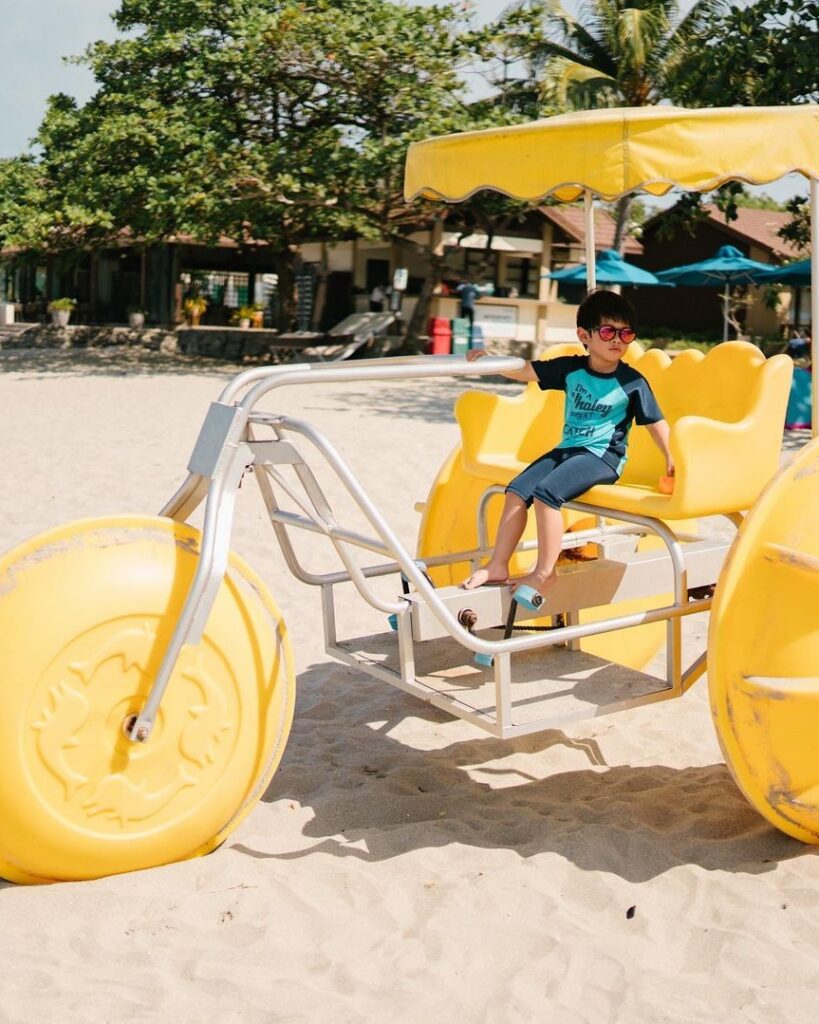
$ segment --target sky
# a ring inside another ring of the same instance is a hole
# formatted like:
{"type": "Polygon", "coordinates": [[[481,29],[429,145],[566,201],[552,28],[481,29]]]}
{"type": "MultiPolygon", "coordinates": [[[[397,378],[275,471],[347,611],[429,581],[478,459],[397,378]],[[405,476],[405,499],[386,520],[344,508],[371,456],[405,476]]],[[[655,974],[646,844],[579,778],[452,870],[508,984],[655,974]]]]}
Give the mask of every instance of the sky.
{"type": "MultiPolygon", "coordinates": [[[[87,69],[66,63],[62,58],[81,53],[88,44],[99,39],[111,40],[117,35],[110,16],[119,6],[118,0],[29,0],[25,3],[15,3],[11,0],[1,0],[3,11],[0,69],[0,157],[14,156],[25,150],[44,116],[48,95],[58,92],[65,92],[83,102],[93,93],[93,80],[87,69]]],[[[760,190],[781,201],[796,193],[806,194],[807,184],[800,175],[791,175],[760,190]]],[[[477,20],[482,23],[498,16],[511,0],[472,0],[477,20]]],[[[683,0],[683,8],[690,6],[690,0],[683,0]]],[[[569,0],[565,5],[571,9],[575,4],[569,0]]],[[[421,3],[430,3],[434,0],[416,0],[421,3]]]]}

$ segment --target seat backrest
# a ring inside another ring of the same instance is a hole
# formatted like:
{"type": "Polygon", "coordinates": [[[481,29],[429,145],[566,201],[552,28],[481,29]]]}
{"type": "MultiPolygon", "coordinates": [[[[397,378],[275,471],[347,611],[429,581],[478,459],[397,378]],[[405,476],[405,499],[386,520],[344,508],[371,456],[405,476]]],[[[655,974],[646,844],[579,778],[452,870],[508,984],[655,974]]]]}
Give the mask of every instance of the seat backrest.
{"type": "MultiPolygon", "coordinates": [[[[695,416],[726,423],[737,423],[762,410],[763,394],[767,381],[771,378],[772,364],[756,346],[746,342],[732,341],[716,345],[707,354],[688,348],[672,359],[662,350],[649,350],[634,363],[635,368],[647,379],[666,419],[671,427],[683,416],[695,416]]],[[[634,483],[653,484],[664,471],[664,460],[645,427],[634,426],[630,435],[627,460],[621,479],[624,484],[634,483]]],[[[779,450],[782,424],[771,424],[766,450],[773,443],[779,450]]]]}
{"type": "MultiPolygon", "coordinates": [[[[673,432],[673,425],[683,417],[692,416],[725,423],[743,423],[742,459],[752,458],[760,477],[773,473],[778,457],[789,378],[780,362],[788,357],[775,355],[769,361],[757,347],[745,342],[725,342],[714,347],[707,355],[689,348],[673,359],[660,349],[644,352],[636,343],[630,346],[625,359],[646,377],[673,432]]],[[[479,392],[466,392],[456,403],[456,414],[462,430],[463,448],[467,465],[479,459],[491,461],[493,454],[511,457],[528,464],[559,443],[563,425],[564,393],[554,391],[542,392],[533,382],[519,395],[510,398],[479,392]]],[[[665,471],[664,459],[646,427],[633,426],[621,483],[654,486],[665,471]]],[[[553,346],[545,358],[584,352],[580,344],[553,346]]]]}
{"type": "Polygon", "coordinates": [[[755,403],[760,380],[760,373],[766,362],[766,357],[757,347],[747,342],[731,341],[714,346],[706,355],[696,349],[686,349],[673,359],[661,350],[649,350],[634,365],[649,382],[668,422],[672,425],[683,415],[694,415],[726,422],[737,422],[746,416],[755,403]]]}

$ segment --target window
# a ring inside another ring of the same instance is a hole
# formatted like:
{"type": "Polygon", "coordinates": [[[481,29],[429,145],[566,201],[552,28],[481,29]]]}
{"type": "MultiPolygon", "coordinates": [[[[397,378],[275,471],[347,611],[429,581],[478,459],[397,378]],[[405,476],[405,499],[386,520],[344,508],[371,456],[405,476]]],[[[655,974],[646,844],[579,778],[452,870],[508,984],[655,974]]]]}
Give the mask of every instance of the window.
{"type": "Polygon", "coordinates": [[[518,294],[522,297],[537,297],[538,289],[538,275],[539,263],[530,258],[508,257],[506,261],[506,286],[510,289],[517,289],[518,294]]]}

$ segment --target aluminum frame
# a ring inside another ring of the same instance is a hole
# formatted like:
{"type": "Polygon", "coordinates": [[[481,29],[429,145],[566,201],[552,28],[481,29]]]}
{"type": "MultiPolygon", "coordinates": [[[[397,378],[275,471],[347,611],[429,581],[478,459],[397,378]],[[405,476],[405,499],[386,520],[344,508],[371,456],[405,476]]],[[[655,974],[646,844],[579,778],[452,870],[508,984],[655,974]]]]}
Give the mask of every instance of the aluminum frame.
{"type": "MultiPolygon", "coordinates": [[[[554,726],[556,719],[542,718],[522,724],[513,721],[511,656],[519,653],[561,644],[576,649],[581,638],[665,619],[667,675],[651,693],[601,706],[599,714],[680,695],[705,671],[704,653],[686,669],[682,669],[681,618],[710,609],[711,598],[688,600],[684,547],[664,522],[579,502],[567,505],[596,517],[598,526],[569,538],[568,546],[592,541],[603,546],[625,533],[654,533],[664,541],[674,572],[674,600],[670,605],[582,624],[572,621],[551,631],[492,640],[470,632],[440,598],[424,571],[387,523],[330,441],[303,420],[256,410],[259,401],[272,390],[286,385],[491,375],[523,368],[523,359],[491,356],[472,362],[455,356],[376,359],[355,365],[293,364],[249,369],[231,380],[208,412],[188,464],[189,474],[159,514],[185,522],[204,499],[205,512],[198,566],[172,636],[144,706],[129,730],[134,742],[147,741],[182,646],[199,642],[227,566],[236,493],[246,471],[254,474],[289,572],[302,582],[320,587],[325,650],[329,654],[503,738],[554,726]],[[387,601],[376,593],[369,580],[400,572],[454,641],[471,652],[494,656],[495,714],[473,708],[460,699],[430,689],[417,680],[409,601],[402,597],[387,601]],[[337,635],[334,587],[350,581],[371,608],[397,618],[398,670],[392,670],[353,655],[337,635]],[[370,537],[339,525],[316,477],[293,438],[311,445],[341,482],[374,531],[370,537]],[[314,574],[301,565],[289,534],[294,528],[324,535],[334,547],[344,569],[314,574]],[[380,555],[387,560],[361,568],[352,557],[353,548],[380,555]],[[280,508],[275,489],[287,494],[300,510],[296,513],[280,508]],[[289,484],[280,470],[283,465],[292,467],[302,493],[289,484]],[[257,429],[272,431],[272,439],[257,438],[257,429]],[[622,521],[618,527],[605,523],[611,518],[622,521]]],[[[479,548],[425,560],[429,566],[478,561],[489,552],[484,520],[486,503],[498,488],[489,488],[479,507],[479,548]]]]}

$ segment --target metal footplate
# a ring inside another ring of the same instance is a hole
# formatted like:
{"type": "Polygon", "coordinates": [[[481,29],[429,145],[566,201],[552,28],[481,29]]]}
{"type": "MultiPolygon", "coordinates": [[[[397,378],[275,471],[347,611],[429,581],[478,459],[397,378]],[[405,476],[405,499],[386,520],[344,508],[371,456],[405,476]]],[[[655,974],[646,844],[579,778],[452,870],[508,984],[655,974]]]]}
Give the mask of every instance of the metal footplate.
{"type": "MultiPolygon", "coordinates": [[[[672,594],[674,587],[673,566],[665,550],[647,552],[634,552],[619,560],[603,559],[562,564],[556,582],[536,614],[539,618],[579,611],[583,607],[611,605],[654,594],[672,594]]],[[[476,614],[474,630],[502,627],[509,621],[513,589],[506,585],[487,585],[473,590],[466,590],[458,586],[437,588],[436,595],[456,617],[466,609],[476,614]]],[[[711,587],[717,578],[729,545],[726,540],[699,540],[684,546],[688,590],[711,587]]],[[[450,635],[419,593],[412,593],[406,596],[411,606],[412,640],[420,642],[450,635]]],[[[533,612],[516,605],[515,621],[532,620],[533,612]]]]}

